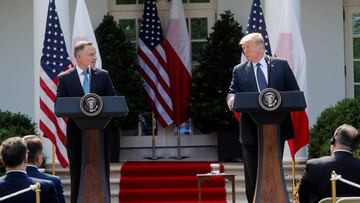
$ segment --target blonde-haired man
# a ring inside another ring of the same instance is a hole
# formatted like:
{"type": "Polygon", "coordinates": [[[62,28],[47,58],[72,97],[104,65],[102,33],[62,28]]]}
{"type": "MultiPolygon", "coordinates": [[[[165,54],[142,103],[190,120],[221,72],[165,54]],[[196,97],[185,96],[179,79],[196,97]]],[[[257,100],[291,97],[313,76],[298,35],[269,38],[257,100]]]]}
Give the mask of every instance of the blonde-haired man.
{"type": "MultiPolygon", "coordinates": [[[[299,89],[296,79],[286,60],[275,58],[265,55],[265,46],[263,36],[259,33],[250,33],[242,38],[239,43],[247,60],[244,62],[234,67],[232,78],[227,97],[227,104],[230,110],[233,110],[233,108],[235,93],[240,92],[259,92],[268,87],[273,88],[279,91],[298,91],[299,89]]],[[[241,113],[240,122],[240,142],[242,145],[242,152],[244,165],[246,189],[247,201],[252,202],[255,190],[257,173],[258,147],[257,126],[248,113],[241,113]]],[[[284,141],[293,137],[293,127],[291,121],[290,112],[281,125],[281,143],[283,148],[284,141]]]]}

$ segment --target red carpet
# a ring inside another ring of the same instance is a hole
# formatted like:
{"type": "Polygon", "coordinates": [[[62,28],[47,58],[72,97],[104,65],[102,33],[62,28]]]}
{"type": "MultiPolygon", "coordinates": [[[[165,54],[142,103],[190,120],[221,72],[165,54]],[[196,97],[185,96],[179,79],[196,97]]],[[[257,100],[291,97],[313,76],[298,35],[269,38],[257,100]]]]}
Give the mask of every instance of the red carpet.
{"type": "MultiPolygon", "coordinates": [[[[179,203],[197,203],[198,201],[197,179],[196,174],[202,174],[210,172],[209,162],[127,162],[122,165],[120,183],[119,202],[122,203],[146,203],[170,202],[179,203]]],[[[209,180],[202,183],[202,202],[207,203],[225,203],[226,201],[225,181],[220,177],[212,177],[209,180]]],[[[221,173],[225,169],[221,163],[221,173]]]]}

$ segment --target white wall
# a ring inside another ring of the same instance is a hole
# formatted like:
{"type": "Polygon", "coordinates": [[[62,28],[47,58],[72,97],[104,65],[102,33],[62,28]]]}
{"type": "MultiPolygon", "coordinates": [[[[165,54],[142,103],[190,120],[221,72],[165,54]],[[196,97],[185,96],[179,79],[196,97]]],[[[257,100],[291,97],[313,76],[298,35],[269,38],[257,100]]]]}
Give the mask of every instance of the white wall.
{"type": "Polygon", "coordinates": [[[0,110],[8,110],[12,112],[20,112],[28,115],[33,118],[34,114],[34,94],[33,83],[34,79],[33,68],[33,20],[32,16],[33,6],[33,1],[13,0],[9,1],[1,1],[0,6],[0,59],[1,63],[0,68],[0,110]]]}
{"type": "Polygon", "coordinates": [[[307,68],[309,100],[308,104],[310,115],[309,114],[311,124],[315,123],[317,118],[324,109],[334,104],[345,97],[344,55],[343,13],[342,1],[314,0],[301,0],[301,10],[302,33],[307,59],[307,68]]]}
{"type": "MultiPolygon", "coordinates": [[[[251,6],[251,0],[218,0],[218,12],[217,14],[218,16],[224,12],[225,10],[229,10],[233,13],[235,14],[234,17],[239,23],[242,27],[243,28],[243,32],[245,33],[248,19],[250,6],[251,6]]],[[[218,18],[219,19],[221,17],[218,17],[218,18]]]]}

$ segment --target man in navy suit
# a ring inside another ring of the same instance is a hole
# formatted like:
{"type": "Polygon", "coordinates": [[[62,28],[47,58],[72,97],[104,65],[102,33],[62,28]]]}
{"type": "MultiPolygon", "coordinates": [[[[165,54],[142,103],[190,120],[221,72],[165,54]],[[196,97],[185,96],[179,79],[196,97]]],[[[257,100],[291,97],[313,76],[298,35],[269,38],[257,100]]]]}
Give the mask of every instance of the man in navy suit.
{"type": "MultiPolygon", "coordinates": [[[[77,63],[75,68],[69,70],[61,75],[60,76],[57,91],[57,97],[81,97],[85,95],[87,89],[83,87],[84,83],[90,82],[90,92],[102,96],[112,96],[116,95],[112,82],[108,73],[106,70],[95,68],[96,59],[96,51],[91,42],[85,41],[79,41],[74,48],[74,55],[77,63]]],[[[72,119],[68,119],[67,126],[67,152],[70,166],[71,186],[71,203],[76,203],[79,190],[82,159],[81,161],[82,147],[82,140],[81,131],[72,119]]],[[[109,177],[109,136],[105,135],[104,137],[104,157],[107,177],[109,177]]]]}
{"type": "MultiPolygon", "coordinates": [[[[273,88],[279,91],[298,91],[299,89],[297,82],[286,60],[270,57],[265,54],[265,50],[264,39],[260,33],[251,33],[241,38],[240,45],[247,60],[244,62],[234,67],[233,72],[232,79],[227,97],[227,104],[230,110],[233,110],[233,108],[235,93],[240,92],[259,92],[264,88],[268,87],[273,88]],[[258,79],[261,75],[263,78],[258,79]]],[[[254,195],[256,183],[258,152],[258,147],[257,126],[248,113],[241,113],[240,122],[240,142],[242,145],[242,151],[244,166],[246,190],[246,193],[248,201],[252,202],[254,195]]],[[[293,138],[293,129],[291,121],[290,112],[280,126],[282,142],[281,143],[283,148],[285,140],[293,138]]]]}
{"type": "MultiPolygon", "coordinates": [[[[54,185],[51,181],[33,178],[29,177],[26,173],[25,169],[27,160],[27,149],[25,141],[19,137],[14,137],[6,139],[2,143],[0,149],[1,159],[6,169],[6,174],[0,178],[0,198],[5,196],[19,191],[25,189],[29,188],[29,186],[39,182],[41,187],[40,199],[42,203],[58,203],[57,193],[54,185]]],[[[8,203],[34,203],[36,199],[35,198],[35,191],[29,191],[10,198],[1,202],[8,203]]]]}
{"type": "Polygon", "coordinates": [[[63,186],[61,182],[59,177],[44,173],[45,172],[40,172],[38,168],[42,165],[44,157],[43,152],[43,147],[41,139],[38,136],[34,135],[27,135],[23,137],[23,138],[26,143],[28,151],[28,160],[26,170],[28,176],[35,178],[48,180],[53,182],[56,188],[58,197],[60,203],[65,203],[64,193],[63,190],[63,186]]]}
{"type": "MultiPolygon", "coordinates": [[[[331,184],[330,180],[332,171],[334,171],[344,179],[360,184],[360,159],[353,157],[353,151],[357,149],[360,139],[357,129],[350,125],[344,124],[336,129],[331,140],[331,156],[325,156],[320,158],[308,160],[306,166],[299,188],[299,197],[301,203],[316,203],[323,198],[331,196],[331,184]]],[[[345,196],[360,196],[360,189],[342,182],[337,181],[336,186],[336,194],[338,197],[345,196]]]]}

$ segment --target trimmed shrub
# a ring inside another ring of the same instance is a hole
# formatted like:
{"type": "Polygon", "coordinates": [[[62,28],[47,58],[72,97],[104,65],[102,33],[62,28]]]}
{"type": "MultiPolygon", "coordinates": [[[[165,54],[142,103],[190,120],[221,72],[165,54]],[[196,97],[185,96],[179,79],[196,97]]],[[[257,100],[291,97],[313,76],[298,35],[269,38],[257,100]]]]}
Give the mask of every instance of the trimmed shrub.
{"type": "Polygon", "coordinates": [[[242,28],[234,18],[234,14],[229,11],[226,11],[222,14],[220,14],[221,19],[217,20],[214,25],[213,31],[208,38],[206,44],[201,49],[199,63],[200,64],[193,69],[192,80],[192,94],[190,100],[192,118],[195,126],[203,132],[217,131],[222,130],[233,130],[238,128],[238,123],[233,116],[233,112],[229,111],[226,104],[226,98],[232,76],[232,72],[235,65],[239,64],[242,49],[239,45],[240,40],[244,35],[242,28]]]}
{"type": "Polygon", "coordinates": [[[137,65],[138,65],[136,51],[134,46],[126,37],[123,31],[111,15],[105,15],[102,22],[96,29],[95,33],[102,59],[104,69],[108,70],[114,86],[117,92],[117,95],[121,95],[126,97],[127,104],[129,109],[129,113],[126,117],[114,119],[114,126],[123,130],[137,128],[139,114],[149,109],[145,98],[146,94],[142,81],[136,69],[137,65]]]}
{"type": "MultiPolygon", "coordinates": [[[[353,99],[347,98],[337,103],[335,106],[333,106],[328,108],[323,111],[320,116],[317,120],[316,124],[311,127],[310,132],[309,154],[309,158],[315,158],[331,154],[330,153],[330,141],[336,128],[344,123],[349,124],[360,130],[360,99],[353,99]]],[[[360,157],[360,150],[355,151],[355,156],[360,157]]]]}
{"type": "Polygon", "coordinates": [[[23,136],[29,134],[36,134],[36,125],[27,115],[19,113],[12,113],[8,111],[2,112],[0,109],[0,142],[10,137],[19,136],[23,136]]]}
{"type": "MultiPolygon", "coordinates": [[[[4,112],[0,110],[0,143],[1,143],[6,139],[12,137],[19,136],[23,136],[29,134],[36,134],[36,125],[27,115],[19,113],[14,113],[7,111],[4,112]]],[[[4,174],[5,170],[5,167],[4,167],[1,162],[0,167],[0,175],[4,174]]]]}

